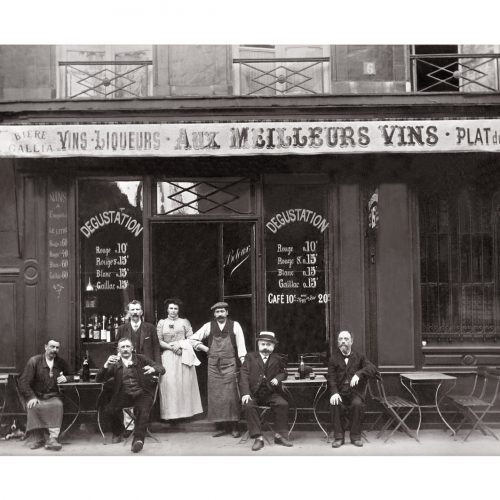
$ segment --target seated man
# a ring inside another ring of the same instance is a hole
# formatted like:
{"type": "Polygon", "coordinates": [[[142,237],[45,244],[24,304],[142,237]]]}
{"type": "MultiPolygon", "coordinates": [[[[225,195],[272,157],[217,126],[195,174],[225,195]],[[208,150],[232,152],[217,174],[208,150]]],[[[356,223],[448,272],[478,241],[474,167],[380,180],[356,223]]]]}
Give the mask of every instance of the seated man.
{"type": "Polygon", "coordinates": [[[45,352],[30,358],[19,380],[19,388],[27,403],[27,425],[26,432],[33,431],[36,438],[30,449],[37,449],[44,446],[47,450],[59,451],[62,446],[58,441],[63,415],[63,405],[58,385],[68,381],[67,375],[69,371],[67,363],[57,355],[61,344],[54,340],[49,340],[45,346],[45,352]]]}
{"type": "Polygon", "coordinates": [[[155,383],[152,374],[160,375],[165,373],[163,366],[140,354],[133,354],[133,349],[131,341],[125,337],[118,341],[118,355],[110,355],[101,370],[97,373],[96,381],[101,382],[113,378],[112,395],[109,404],[105,407],[104,415],[110,422],[113,435],[112,444],[121,442],[124,429],[122,408],[134,407],[134,413],[136,420],[131,451],[137,453],[142,451],[151,408],[154,402],[155,383]]]}
{"type": "Polygon", "coordinates": [[[257,405],[269,405],[273,413],[276,431],[274,438],[274,443],[289,447],[294,445],[283,436],[287,433],[288,405],[282,394],[281,382],[287,378],[285,362],[282,356],[273,352],[277,341],[273,332],[260,332],[257,339],[259,352],[253,352],[246,354],[240,373],[240,392],[250,437],[256,438],[251,450],[257,451],[264,447],[264,443],[261,428],[257,405]]]}
{"type": "Polygon", "coordinates": [[[333,413],[334,441],[331,447],[338,448],[344,444],[344,428],[342,420],[342,414],[345,410],[350,412],[350,439],[353,445],[360,447],[364,445],[361,440],[361,429],[364,405],[363,394],[367,379],[376,376],[378,370],[364,355],[352,350],[353,338],[349,331],[341,331],[338,336],[338,348],[333,353],[328,366],[328,382],[331,396],[330,401],[333,413]]]}

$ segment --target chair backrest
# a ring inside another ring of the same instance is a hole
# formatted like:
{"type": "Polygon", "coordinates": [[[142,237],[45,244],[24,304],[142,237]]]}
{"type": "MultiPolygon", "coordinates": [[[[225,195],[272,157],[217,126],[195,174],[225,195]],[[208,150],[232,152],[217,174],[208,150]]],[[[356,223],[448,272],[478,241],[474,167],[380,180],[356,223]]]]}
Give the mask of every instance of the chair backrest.
{"type": "Polygon", "coordinates": [[[368,382],[367,386],[370,393],[374,399],[377,399],[383,402],[387,403],[387,397],[385,388],[382,375],[379,372],[378,377],[375,378],[375,382],[376,392],[372,393],[371,394],[372,389],[371,384],[368,382]]]}
{"type": "Polygon", "coordinates": [[[485,381],[484,388],[481,399],[491,406],[495,404],[499,396],[500,388],[500,370],[496,369],[487,369],[485,376],[485,381]]]}
{"type": "Polygon", "coordinates": [[[483,366],[479,366],[476,370],[473,385],[471,390],[470,395],[481,399],[484,397],[484,393],[486,388],[486,376],[488,369],[483,366]]]}

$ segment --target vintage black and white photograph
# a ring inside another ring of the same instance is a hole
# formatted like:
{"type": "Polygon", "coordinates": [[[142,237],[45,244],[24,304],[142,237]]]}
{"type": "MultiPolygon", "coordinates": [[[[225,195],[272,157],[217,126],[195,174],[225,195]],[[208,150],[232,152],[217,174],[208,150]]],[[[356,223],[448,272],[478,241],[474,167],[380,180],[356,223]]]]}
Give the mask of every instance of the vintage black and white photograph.
{"type": "Polygon", "coordinates": [[[499,457],[500,442],[500,44],[460,35],[432,38],[432,33],[391,43],[389,34],[375,44],[355,35],[345,41],[309,30],[309,39],[258,34],[188,43],[148,34],[147,25],[138,41],[115,28],[112,40],[54,36],[55,40],[1,38],[0,52],[0,456],[43,461],[55,457],[133,457],[324,457],[359,461],[363,457],[499,457]]]}

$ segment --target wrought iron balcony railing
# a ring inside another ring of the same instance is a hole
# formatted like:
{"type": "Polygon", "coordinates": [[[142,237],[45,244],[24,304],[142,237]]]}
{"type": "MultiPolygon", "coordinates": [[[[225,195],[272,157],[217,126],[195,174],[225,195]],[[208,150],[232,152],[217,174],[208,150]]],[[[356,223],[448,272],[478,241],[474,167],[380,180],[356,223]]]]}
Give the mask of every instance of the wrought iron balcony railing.
{"type": "Polygon", "coordinates": [[[138,61],[59,61],[60,75],[60,97],[68,99],[112,99],[146,97],[152,95],[152,60],[138,61]]]}
{"type": "Polygon", "coordinates": [[[465,53],[455,54],[448,53],[444,54],[419,54],[410,56],[412,77],[412,92],[500,92],[500,81],[499,64],[500,54],[477,54],[465,53]]]}
{"type": "Polygon", "coordinates": [[[235,66],[235,86],[240,95],[270,95],[313,94],[326,94],[329,77],[328,73],[329,57],[308,57],[306,58],[270,58],[232,59],[235,66]]]}

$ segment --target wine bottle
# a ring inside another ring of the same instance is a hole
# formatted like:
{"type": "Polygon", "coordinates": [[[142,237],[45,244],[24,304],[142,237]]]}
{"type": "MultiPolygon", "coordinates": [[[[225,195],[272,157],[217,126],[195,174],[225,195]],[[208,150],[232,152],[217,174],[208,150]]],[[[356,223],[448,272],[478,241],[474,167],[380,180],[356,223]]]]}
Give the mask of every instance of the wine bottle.
{"type": "Polygon", "coordinates": [[[104,314],[102,317],[102,321],[100,333],[100,340],[104,342],[106,342],[107,338],[106,329],[106,317],[104,314]]]}
{"type": "Polygon", "coordinates": [[[300,379],[304,379],[306,375],[305,370],[305,364],[303,358],[303,356],[300,357],[300,362],[298,370],[299,376],[300,379]]]}
{"type": "Polygon", "coordinates": [[[91,322],[89,320],[89,322],[87,325],[87,341],[92,341],[93,339],[93,326],[91,322]]]}
{"type": "Polygon", "coordinates": [[[87,337],[86,336],[86,330],[84,322],[82,322],[80,326],[80,337],[81,341],[85,341],[87,337]]]}
{"type": "Polygon", "coordinates": [[[97,315],[95,318],[93,333],[93,337],[94,341],[99,341],[100,339],[100,326],[99,321],[97,315]]]}
{"type": "Polygon", "coordinates": [[[82,364],[82,381],[85,382],[89,382],[90,380],[90,370],[88,358],[88,353],[87,351],[82,364]]]}
{"type": "Polygon", "coordinates": [[[113,340],[116,341],[118,340],[118,336],[119,320],[118,316],[115,316],[113,328],[113,340]]]}

